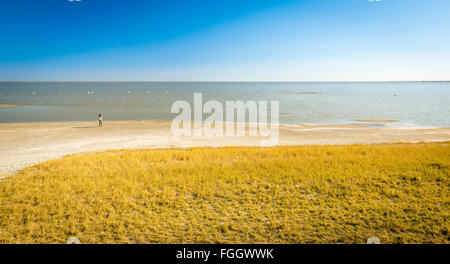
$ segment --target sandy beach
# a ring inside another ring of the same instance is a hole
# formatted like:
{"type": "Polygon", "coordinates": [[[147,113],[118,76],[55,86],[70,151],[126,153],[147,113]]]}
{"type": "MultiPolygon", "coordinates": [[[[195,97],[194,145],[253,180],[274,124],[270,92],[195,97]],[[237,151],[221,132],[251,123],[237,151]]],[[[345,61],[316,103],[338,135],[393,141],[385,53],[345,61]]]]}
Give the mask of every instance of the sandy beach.
{"type": "Polygon", "coordinates": [[[4,104],[0,104],[0,108],[14,108],[19,106],[17,105],[4,104]]]}
{"type": "MultiPolygon", "coordinates": [[[[170,121],[114,121],[105,123],[103,128],[98,128],[96,122],[51,122],[29,123],[0,123],[0,174],[8,174],[15,173],[28,166],[34,165],[45,161],[62,157],[69,154],[117,149],[156,148],[180,148],[209,146],[213,147],[226,146],[260,146],[261,137],[178,137],[171,134],[170,121]]],[[[450,141],[450,128],[416,128],[394,127],[373,127],[361,125],[280,125],[280,145],[370,144],[402,142],[406,143],[429,142],[450,141]]]]}

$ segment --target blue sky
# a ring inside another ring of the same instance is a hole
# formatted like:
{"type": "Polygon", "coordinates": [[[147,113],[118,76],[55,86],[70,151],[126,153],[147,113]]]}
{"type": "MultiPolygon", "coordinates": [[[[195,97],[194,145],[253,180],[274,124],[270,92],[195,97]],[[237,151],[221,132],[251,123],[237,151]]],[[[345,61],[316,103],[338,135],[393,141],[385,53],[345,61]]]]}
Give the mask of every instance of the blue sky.
{"type": "Polygon", "coordinates": [[[0,7],[0,80],[49,81],[197,81],[371,81],[394,80],[450,80],[450,0],[312,0],[306,1],[270,0],[205,0],[197,1],[83,0],[79,2],[66,0],[1,0],[0,7]]]}

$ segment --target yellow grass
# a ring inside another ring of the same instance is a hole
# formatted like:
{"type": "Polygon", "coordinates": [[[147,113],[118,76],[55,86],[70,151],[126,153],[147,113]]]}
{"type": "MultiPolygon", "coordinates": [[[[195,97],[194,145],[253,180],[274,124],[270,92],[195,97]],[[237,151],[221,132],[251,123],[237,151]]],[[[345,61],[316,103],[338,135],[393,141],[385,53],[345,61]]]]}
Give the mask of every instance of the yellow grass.
{"type": "Polygon", "coordinates": [[[450,149],[448,143],[395,145],[309,146],[266,148],[210,148],[179,150],[130,150],[74,155],[28,168],[19,174],[0,181],[0,243],[64,243],[68,237],[76,236],[84,243],[362,243],[372,236],[376,236],[384,243],[449,243],[449,193],[450,149]]]}
{"type": "Polygon", "coordinates": [[[0,108],[13,108],[18,106],[19,105],[14,105],[0,104],[0,108]]]}

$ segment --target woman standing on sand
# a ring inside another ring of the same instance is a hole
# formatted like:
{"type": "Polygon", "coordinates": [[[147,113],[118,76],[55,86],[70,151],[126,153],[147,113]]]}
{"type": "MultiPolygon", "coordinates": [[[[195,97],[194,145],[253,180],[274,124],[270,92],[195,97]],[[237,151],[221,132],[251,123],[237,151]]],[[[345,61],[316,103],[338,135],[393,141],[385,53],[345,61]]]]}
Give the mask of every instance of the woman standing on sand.
{"type": "Polygon", "coordinates": [[[102,127],[102,121],[103,115],[101,114],[98,115],[99,127],[102,127]]]}

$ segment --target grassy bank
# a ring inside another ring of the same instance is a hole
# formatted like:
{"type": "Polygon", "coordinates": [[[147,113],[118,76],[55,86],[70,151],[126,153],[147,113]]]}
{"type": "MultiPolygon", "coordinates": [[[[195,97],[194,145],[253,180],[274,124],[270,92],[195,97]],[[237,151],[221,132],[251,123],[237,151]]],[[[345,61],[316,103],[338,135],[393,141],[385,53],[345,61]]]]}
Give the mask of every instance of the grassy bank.
{"type": "Polygon", "coordinates": [[[379,237],[383,243],[449,243],[450,173],[450,146],[446,143],[431,144],[354,146],[309,146],[266,148],[211,148],[180,150],[130,150],[74,155],[25,169],[22,173],[0,181],[0,243],[64,243],[68,237],[77,236],[84,243],[324,243],[363,243],[371,236],[379,237]]]}

